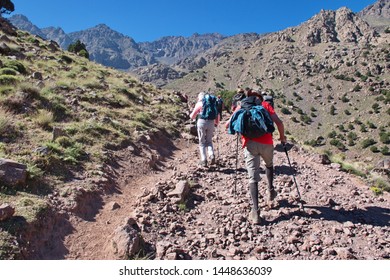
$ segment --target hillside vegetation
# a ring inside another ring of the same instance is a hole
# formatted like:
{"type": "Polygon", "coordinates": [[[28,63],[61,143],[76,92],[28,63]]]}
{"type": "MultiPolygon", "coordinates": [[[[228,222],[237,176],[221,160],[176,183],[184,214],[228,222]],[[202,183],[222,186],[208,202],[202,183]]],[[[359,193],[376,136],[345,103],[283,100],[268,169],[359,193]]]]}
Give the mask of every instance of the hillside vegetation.
{"type": "Polygon", "coordinates": [[[16,187],[0,183],[0,205],[6,203],[15,208],[15,214],[11,219],[0,223],[0,259],[27,257],[27,241],[19,238],[29,229],[45,224],[54,208],[68,210],[77,207],[77,200],[80,194],[105,191],[101,188],[107,180],[103,165],[109,161],[112,151],[128,147],[154,133],[174,137],[178,132],[181,117],[179,108],[180,100],[178,96],[139,82],[125,73],[99,65],[77,55],[61,50],[57,44],[19,30],[15,31],[2,21],[0,52],[0,157],[26,165],[28,176],[26,181],[16,187]]]}

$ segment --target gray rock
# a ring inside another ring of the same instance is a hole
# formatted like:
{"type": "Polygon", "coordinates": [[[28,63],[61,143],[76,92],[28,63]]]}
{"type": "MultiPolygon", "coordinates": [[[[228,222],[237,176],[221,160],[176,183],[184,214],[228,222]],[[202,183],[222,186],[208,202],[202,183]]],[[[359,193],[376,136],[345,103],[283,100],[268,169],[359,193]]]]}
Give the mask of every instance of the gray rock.
{"type": "Polygon", "coordinates": [[[15,211],[15,209],[11,206],[8,204],[4,204],[0,205],[0,221],[4,221],[10,218],[14,215],[15,211]]]}
{"type": "Polygon", "coordinates": [[[34,72],[32,75],[32,78],[38,80],[43,80],[43,76],[42,73],[38,72],[34,72]]]}
{"type": "Polygon", "coordinates": [[[6,55],[10,54],[11,50],[8,45],[3,42],[1,42],[0,45],[0,53],[4,55],[6,55]]]}
{"type": "Polygon", "coordinates": [[[175,189],[169,193],[168,194],[169,197],[175,196],[173,197],[177,197],[180,199],[176,202],[182,202],[186,201],[187,198],[190,191],[190,186],[188,182],[183,180],[183,181],[178,182],[175,189]]]}
{"type": "Polygon", "coordinates": [[[6,184],[11,186],[24,185],[26,184],[27,174],[27,166],[24,164],[22,164],[12,160],[1,158],[0,159],[0,182],[2,182],[6,184]]]}
{"type": "Polygon", "coordinates": [[[144,242],[142,237],[140,233],[140,230],[136,222],[133,218],[129,218],[126,222],[126,224],[117,228],[113,234],[111,241],[112,249],[111,247],[113,253],[117,258],[122,259],[132,257],[136,255],[140,252],[143,247],[144,242]]]}

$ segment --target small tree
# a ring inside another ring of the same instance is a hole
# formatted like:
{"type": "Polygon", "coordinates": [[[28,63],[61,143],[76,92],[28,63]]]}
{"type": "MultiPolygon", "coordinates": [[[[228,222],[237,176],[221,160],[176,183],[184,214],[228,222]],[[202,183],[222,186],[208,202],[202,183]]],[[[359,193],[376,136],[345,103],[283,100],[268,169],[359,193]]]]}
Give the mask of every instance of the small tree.
{"type": "Polygon", "coordinates": [[[88,58],[89,60],[89,54],[86,48],[86,45],[79,40],[78,40],[74,43],[69,45],[68,50],[70,52],[72,52],[84,57],[88,58]]]}
{"type": "Polygon", "coordinates": [[[14,5],[12,1],[8,0],[0,0],[0,17],[3,14],[9,14],[15,10],[14,5]]]}

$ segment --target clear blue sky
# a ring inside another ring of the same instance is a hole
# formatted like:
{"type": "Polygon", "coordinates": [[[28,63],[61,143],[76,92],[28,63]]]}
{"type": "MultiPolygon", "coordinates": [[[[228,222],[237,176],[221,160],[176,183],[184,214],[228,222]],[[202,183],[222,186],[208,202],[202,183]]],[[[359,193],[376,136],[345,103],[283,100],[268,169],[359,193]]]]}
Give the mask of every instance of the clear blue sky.
{"type": "Polygon", "coordinates": [[[296,26],[307,20],[316,14],[322,9],[333,10],[346,6],[354,12],[358,12],[367,6],[376,2],[376,0],[268,0],[143,0],[113,0],[109,1],[97,0],[13,0],[16,10],[12,14],[22,14],[28,17],[31,22],[40,28],[52,26],[61,28],[67,33],[87,29],[102,23],[123,34],[132,37],[136,42],[152,41],[165,36],[189,36],[195,33],[203,34],[216,32],[226,35],[251,32],[261,33],[278,31],[289,27],[296,26]]]}

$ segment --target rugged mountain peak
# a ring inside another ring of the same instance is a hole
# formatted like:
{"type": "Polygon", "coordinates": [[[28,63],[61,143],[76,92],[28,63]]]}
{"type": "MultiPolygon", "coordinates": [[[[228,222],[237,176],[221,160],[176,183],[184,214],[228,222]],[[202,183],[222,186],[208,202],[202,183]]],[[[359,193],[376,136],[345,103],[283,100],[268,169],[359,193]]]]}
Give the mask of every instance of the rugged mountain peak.
{"type": "Polygon", "coordinates": [[[80,35],[81,34],[86,34],[90,36],[94,36],[106,38],[112,40],[122,39],[124,38],[128,39],[134,43],[135,45],[136,43],[131,37],[123,35],[123,34],[119,32],[114,30],[105,24],[99,24],[95,26],[82,31],[74,32],[68,35],[72,36],[76,34],[80,35]]]}
{"type": "Polygon", "coordinates": [[[378,0],[377,2],[373,4],[368,6],[359,13],[359,15],[364,16],[376,16],[385,18],[390,19],[390,1],[386,0],[378,0]]]}
{"type": "Polygon", "coordinates": [[[390,1],[388,0],[380,0],[375,3],[374,4],[367,7],[357,14],[362,18],[378,31],[382,32],[389,28],[390,24],[390,1]]]}
{"type": "MultiPolygon", "coordinates": [[[[312,46],[321,43],[341,42],[346,43],[358,43],[365,44],[376,36],[375,31],[363,20],[346,7],[343,7],[335,11],[322,10],[308,21],[306,22],[296,29],[297,33],[300,35],[302,41],[307,45],[312,46]]],[[[290,32],[295,29],[289,29],[290,32]]]]}
{"type": "Polygon", "coordinates": [[[13,25],[22,30],[28,31],[29,33],[40,36],[41,37],[46,39],[47,38],[44,32],[42,32],[42,30],[31,22],[26,16],[19,14],[17,14],[10,17],[9,20],[13,25]]]}

